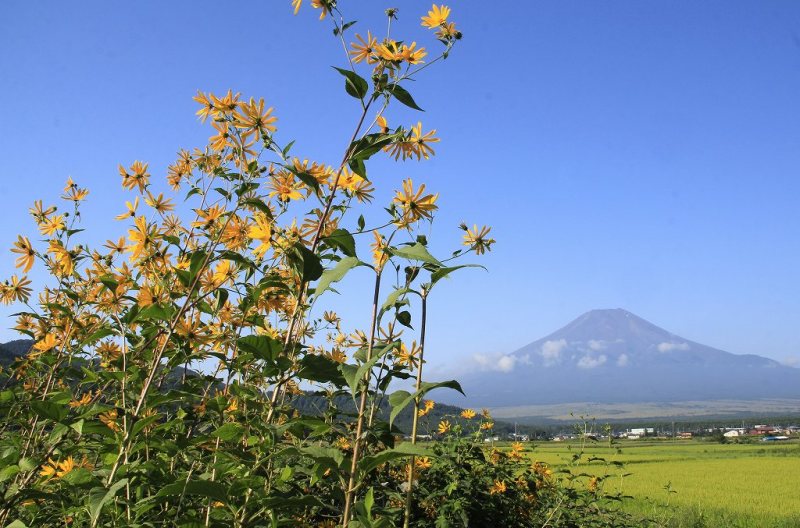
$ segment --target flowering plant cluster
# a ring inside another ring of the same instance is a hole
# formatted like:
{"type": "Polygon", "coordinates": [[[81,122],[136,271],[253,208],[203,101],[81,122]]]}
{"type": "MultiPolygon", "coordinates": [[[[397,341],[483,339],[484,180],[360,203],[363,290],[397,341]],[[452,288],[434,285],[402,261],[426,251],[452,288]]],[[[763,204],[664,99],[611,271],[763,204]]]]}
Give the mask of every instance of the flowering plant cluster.
{"type": "MultiPolygon", "coordinates": [[[[402,411],[417,408],[427,391],[443,386],[461,390],[456,382],[430,383],[422,380],[427,301],[437,282],[464,266],[458,259],[492,248],[488,228],[463,226],[463,246],[445,259],[434,258],[418,228],[434,219],[439,195],[406,178],[388,205],[370,213],[374,190],[386,177],[371,178],[367,164],[381,154],[399,160],[429,160],[440,138],[421,124],[393,125],[389,110],[399,104],[411,111],[420,109],[406,86],[430,65],[446,58],[461,37],[446,6],[434,6],[421,21],[441,47],[435,55],[423,46],[394,38],[390,30],[397,10],[387,10],[390,31],[379,41],[371,31],[348,38],[352,30],[333,0],[312,0],[311,6],[333,24],[334,34],[346,48],[347,68],[337,68],[357,110],[353,132],[343,144],[342,158],[332,165],[295,154],[293,144],[278,138],[278,114],[262,100],[235,93],[197,93],[198,116],[213,131],[206,146],[180,151],[164,175],[173,193],[156,192],[151,165],[139,160],[118,166],[122,187],[132,195],[116,219],[127,224],[126,234],[95,249],[79,242],[81,206],[90,194],[70,178],[61,196],[67,207],[35,203],[31,213],[41,240],[20,234],[13,248],[19,273],[0,285],[0,302],[22,304],[15,328],[34,342],[29,353],[2,372],[0,443],[0,524],[18,526],[124,526],[370,525],[374,481],[377,468],[428,452],[413,441],[398,444],[390,422],[402,411]],[[331,308],[334,286],[350,273],[373,277],[374,292],[368,328],[349,328],[331,308]],[[298,398],[311,389],[328,395],[328,405],[317,412],[299,412],[298,398]],[[43,267],[54,280],[35,296],[28,275],[35,264],[43,267]],[[416,378],[415,390],[389,392],[393,380],[416,378]],[[391,404],[391,417],[378,411],[387,398],[391,404]]],[[[392,522],[408,522],[408,508],[399,508],[392,522]]]]}
{"type": "MultiPolygon", "coordinates": [[[[425,396],[437,387],[461,390],[456,381],[432,382],[423,379],[428,301],[440,280],[469,265],[462,258],[491,250],[490,228],[462,224],[461,246],[445,258],[434,257],[420,228],[433,220],[440,195],[407,178],[384,208],[370,209],[376,186],[388,180],[367,171],[371,159],[383,155],[398,161],[430,159],[440,138],[421,124],[394,125],[389,109],[420,110],[406,86],[427,67],[446,58],[461,38],[448,7],[435,5],[420,19],[440,47],[435,56],[426,47],[391,36],[396,10],[386,10],[390,30],[382,40],[369,32],[353,35],[335,0],[310,0],[346,49],[347,67],[337,69],[357,110],[352,134],[343,143],[342,158],[332,165],[295,154],[294,143],[279,139],[277,112],[262,100],[229,91],[223,94],[197,92],[198,117],[213,130],[206,146],[180,151],[164,175],[172,193],[157,192],[151,165],[139,160],[119,165],[120,185],[131,195],[116,220],[126,225],[124,235],[95,248],[81,242],[81,207],[90,192],[69,178],[57,207],[37,201],[30,211],[39,236],[20,235],[13,246],[18,274],[0,284],[0,303],[21,305],[15,328],[33,342],[29,353],[0,372],[0,524],[14,528],[56,526],[291,526],[330,527],[533,525],[506,523],[505,518],[535,519],[550,478],[546,470],[519,471],[523,447],[487,456],[475,437],[462,437],[465,424],[474,424],[478,435],[493,429],[491,417],[469,410],[438,423],[434,446],[417,444],[419,420],[435,407],[425,396]],[[335,311],[335,289],[348,276],[360,275],[374,283],[367,328],[351,328],[335,311]],[[34,266],[41,266],[53,280],[35,295],[28,275],[34,266]],[[410,442],[393,422],[402,413],[411,416],[410,442]],[[414,385],[410,390],[392,390],[398,379],[414,385]]],[[[303,0],[291,1],[297,15],[303,0]]]]}

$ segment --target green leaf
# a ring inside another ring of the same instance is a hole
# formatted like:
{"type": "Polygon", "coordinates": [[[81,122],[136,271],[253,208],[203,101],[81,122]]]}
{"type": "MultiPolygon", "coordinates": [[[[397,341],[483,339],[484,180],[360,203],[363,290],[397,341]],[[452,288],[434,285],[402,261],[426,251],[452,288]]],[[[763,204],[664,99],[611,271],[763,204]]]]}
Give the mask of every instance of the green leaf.
{"type": "Polygon", "coordinates": [[[470,267],[480,268],[486,270],[484,266],[473,264],[468,264],[464,265],[460,265],[451,267],[444,267],[437,270],[431,274],[431,287],[440,280],[449,276],[453,272],[460,269],[470,267]]]}
{"type": "Polygon", "coordinates": [[[164,307],[157,304],[153,304],[141,310],[137,315],[136,320],[154,320],[169,321],[173,314],[172,306],[164,307]]]}
{"type": "Polygon", "coordinates": [[[194,281],[196,276],[200,271],[206,261],[207,255],[204,251],[198,250],[191,255],[190,261],[190,266],[189,271],[191,280],[194,281]]]}
{"type": "Polygon", "coordinates": [[[308,354],[300,360],[300,369],[298,373],[299,377],[306,380],[322,383],[332,383],[338,386],[343,386],[345,381],[339,368],[340,364],[326,356],[314,354],[308,354]]]}
{"type": "Polygon", "coordinates": [[[274,338],[262,335],[250,335],[237,339],[238,346],[242,351],[253,354],[256,358],[272,362],[275,362],[282,352],[283,348],[283,344],[274,338]]]}
{"type": "Polygon", "coordinates": [[[215,430],[211,435],[222,440],[227,441],[237,440],[241,438],[245,431],[244,427],[237,423],[226,423],[215,430]]]}
{"type": "Polygon", "coordinates": [[[389,421],[390,426],[399,413],[412,402],[425,396],[428,392],[437,388],[450,388],[456,390],[462,394],[464,393],[459,383],[454,380],[439,382],[423,382],[419,391],[412,394],[407,391],[402,390],[394,392],[388,398],[391,409],[389,421]]]}
{"type": "Polygon", "coordinates": [[[323,268],[318,255],[317,255],[300,242],[293,247],[293,254],[290,254],[292,266],[300,273],[304,281],[309,282],[319,279],[323,272],[323,268]]]}
{"type": "Polygon", "coordinates": [[[366,160],[379,151],[399,138],[400,134],[388,134],[377,133],[367,135],[356,141],[351,144],[350,154],[350,160],[366,160]]]}
{"type": "Polygon", "coordinates": [[[107,489],[101,487],[92,489],[89,493],[88,503],[92,524],[94,525],[96,522],[104,505],[109,501],[113,499],[118,491],[127,484],[128,480],[127,477],[116,482],[107,489]]]}
{"type": "Polygon", "coordinates": [[[352,269],[364,264],[356,257],[346,257],[341,260],[334,268],[324,271],[315,289],[314,295],[318,298],[323,293],[330,288],[330,285],[343,279],[346,274],[352,269]]]}
{"type": "Polygon", "coordinates": [[[366,95],[369,89],[367,81],[351,70],[342,69],[337,67],[332,67],[346,78],[345,85],[346,92],[353,97],[359,99],[363,99],[366,95]]]}
{"type": "Polygon", "coordinates": [[[386,251],[393,255],[407,259],[420,261],[440,267],[443,267],[443,264],[430,254],[425,246],[417,242],[413,245],[396,248],[392,247],[387,248],[386,251]]]}
{"type": "Polygon", "coordinates": [[[463,395],[465,395],[463,390],[459,382],[455,380],[446,380],[448,381],[436,382],[421,382],[421,388],[419,392],[419,396],[422,397],[423,396],[432,390],[439,388],[449,388],[457,391],[463,395]]]}
{"type": "Polygon", "coordinates": [[[272,218],[272,212],[268,205],[262,200],[258,198],[253,198],[242,201],[242,204],[246,206],[252,207],[256,209],[265,214],[268,218],[272,218]]]}
{"type": "Polygon", "coordinates": [[[410,93],[403,88],[397,84],[392,84],[387,87],[387,89],[398,101],[407,106],[413,109],[420,111],[425,111],[417,105],[410,93]]]}
{"type": "Polygon", "coordinates": [[[362,159],[351,159],[348,163],[348,165],[353,172],[365,179],[368,180],[367,176],[366,167],[362,159]]]}
{"type": "Polygon", "coordinates": [[[134,437],[145,428],[160,419],[162,417],[158,414],[153,414],[153,415],[138,420],[134,424],[132,428],[131,436],[134,437]]]}
{"type": "Polygon", "coordinates": [[[95,332],[81,342],[81,346],[89,345],[101,339],[110,335],[114,334],[113,330],[107,327],[105,327],[95,332]]]}
{"type": "Polygon", "coordinates": [[[312,446],[308,446],[300,449],[300,451],[303,455],[313,459],[318,463],[324,464],[333,469],[339,468],[345,458],[341,450],[332,447],[312,446]]]}
{"type": "Polygon", "coordinates": [[[68,414],[68,408],[62,405],[58,405],[49,401],[33,400],[29,404],[33,411],[38,415],[43,418],[58,422],[62,422],[68,414]]]}
{"type": "Polygon", "coordinates": [[[404,326],[409,327],[407,328],[414,329],[411,325],[411,316],[410,312],[406,311],[402,311],[397,313],[397,321],[404,326]]]}
{"type": "Polygon", "coordinates": [[[6,526],[6,528],[28,528],[28,525],[17,519],[6,526]]]}
{"type": "Polygon", "coordinates": [[[357,22],[357,21],[354,20],[343,24],[341,28],[337,27],[333,29],[333,35],[338,36],[340,32],[341,33],[343,34],[346,30],[357,22]]]}
{"type": "Polygon", "coordinates": [[[408,293],[417,293],[417,292],[407,287],[403,287],[394,290],[387,298],[382,306],[382,310],[385,311],[396,303],[398,298],[402,295],[408,293]]]}
{"type": "Polygon", "coordinates": [[[373,470],[383,464],[392,460],[406,457],[417,456],[430,456],[433,454],[431,450],[412,444],[406,442],[400,444],[394,448],[384,450],[374,455],[365,456],[359,463],[359,468],[362,472],[367,473],[373,470]]]}
{"type": "Polygon", "coordinates": [[[388,399],[391,409],[389,420],[390,427],[393,424],[394,420],[400,412],[414,400],[414,395],[404,390],[400,390],[391,394],[388,399]]]}
{"type": "Polygon", "coordinates": [[[189,480],[176,482],[165,486],[154,496],[158,498],[177,495],[194,495],[206,497],[226,504],[228,500],[227,488],[218,482],[203,480],[189,480]]]}
{"type": "Polygon", "coordinates": [[[71,486],[80,486],[87,483],[92,481],[93,477],[91,472],[85,468],[81,467],[72,470],[63,476],[62,480],[71,486]]]}
{"type": "Polygon", "coordinates": [[[345,379],[354,397],[357,393],[360,382],[375,365],[386,353],[395,348],[397,343],[393,342],[379,349],[373,349],[371,358],[358,366],[346,364],[340,366],[345,379]]]}
{"type": "Polygon", "coordinates": [[[340,249],[345,256],[352,257],[356,257],[356,252],[355,241],[351,233],[344,229],[339,228],[334,231],[328,236],[323,238],[323,240],[328,246],[340,249]]]}

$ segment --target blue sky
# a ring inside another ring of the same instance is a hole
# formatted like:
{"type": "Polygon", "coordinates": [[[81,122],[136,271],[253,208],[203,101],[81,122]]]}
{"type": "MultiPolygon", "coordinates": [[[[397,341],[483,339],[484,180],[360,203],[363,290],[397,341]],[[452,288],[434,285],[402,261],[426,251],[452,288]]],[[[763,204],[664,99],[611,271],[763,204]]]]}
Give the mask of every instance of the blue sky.
{"type": "MultiPolygon", "coordinates": [[[[800,4],[790,1],[461,2],[449,3],[465,37],[450,58],[410,87],[425,114],[397,109],[389,114],[393,123],[422,121],[442,137],[435,159],[425,163],[373,164],[384,200],[403,177],[412,176],[441,194],[439,216],[430,234],[441,253],[459,243],[458,222],[492,224],[497,247],[483,262],[490,272],[466,272],[443,285],[431,301],[430,357],[435,366],[464,360],[474,354],[508,353],[552,331],[591,308],[623,307],[683,337],[736,353],[756,353],[783,361],[800,360],[800,222],[798,218],[800,143],[800,4]]],[[[0,127],[0,248],[10,247],[18,232],[35,233],[25,211],[36,198],[55,201],[68,175],[92,191],[84,215],[93,242],[119,235],[123,227],[110,221],[129,197],[121,188],[116,164],[148,160],[157,183],[179,148],[203,145],[210,132],[194,118],[196,90],[233,90],[265,99],[277,110],[282,141],[297,138],[297,152],[335,164],[343,146],[330,140],[349,131],[356,109],[330,66],[344,63],[328,24],[319,22],[307,6],[294,18],[287,2],[128,2],[35,2],[11,0],[0,4],[0,95],[5,102],[0,127]]],[[[351,31],[383,30],[382,8],[399,6],[398,34],[435,49],[437,44],[418,24],[428,2],[342,2],[343,10],[359,21],[351,31]]],[[[368,310],[343,297],[339,311],[365,319],[368,310]]],[[[0,341],[14,337],[5,318],[12,310],[2,307],[0,341]]],[[[0,259],[0,278],[13,273],[12,255],[0,259]]]]}

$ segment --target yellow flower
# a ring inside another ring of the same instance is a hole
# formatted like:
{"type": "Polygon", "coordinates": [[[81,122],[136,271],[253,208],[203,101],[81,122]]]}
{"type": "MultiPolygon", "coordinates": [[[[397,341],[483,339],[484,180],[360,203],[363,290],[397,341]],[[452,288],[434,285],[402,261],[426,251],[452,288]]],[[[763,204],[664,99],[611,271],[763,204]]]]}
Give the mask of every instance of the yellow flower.
{"type": "Polygon", "coordinates": [[[29,213],[36,219],[37,223],[41,223],[46,217],[52,214],[56,211],[56,207],[50,206],[46,209],[44,208],[41,200],[35,200],[33,208],[29,209],[29,213]]]}
{"type": "Polygon", "coordinates": [[[410,141],[412,152],[416,155],[418,159],[424,158],[428,160],[431,155],[435,154],[434,150],[430,147],[429,143],[436,143],[441,140],[435,136],[436,130],[432,130],[422,135],[422,125],[420,121],[414,126],[412,128],[410,141]]]}
{"type": "Polygon", "coordinates": [[[381,130],[381,133],[386,134],[389,132],[388,122],[387,121],[385,117],[381,115],[380,115],[376,117],[376,123],[381,130]]]}
{"type": "Polygon", "coordinates": [[[214,110],[214,106],[206,94],[198,90],[197,95],[193,97],[193,100],[197,102],[201,105],[201,109],[196,112],[196,113],[200,118],[203,123],[209,116],[213,115],[214,110]]]}
{"type": "Polygon", "coordinates": [[[442,24],[435,34],[437,38],[441,40],[460,39],[462,36],[460,32],[456,28],[455,23],[451,22],[442,24]]]}
{"type": "Polygon", "coordinates": [[[216,135],[210,137],[209,142],[211,148],[216,151],[220,151],[231,145],[232,136],[231,136],[228,122],[226,121],[218,122],[216,121],[212,123],[212,127],[217,131],[216,135]]]}
{"type": "Polygon", "coordinates": [[[511,447],[511,449],[508,455],[510,459],[519,460],[522,458],[524,450],[524,445],[520,442],[514,442],[511,447]]]}
{"type": "Polygon", "coordinates": [[[475,417],[476,415],[475,411],[471,409],[464,409],[460,414],[462,418],[467,419],[471,419],[475,417]]]}
{"type": "Polygon", "coordinates": [[[148,167],[148,163],[143,163],[137,160],[133,163],[129,169],[126,169],[120,164],[118,168],[123,180],[122,185],[124,189],[132,190],[138,186],[139,192],[144,192],[145,187],[148,185],[150,175],[147,171],[148,167]],[[128,170],[132,171],[128,174],[128,170]]]}
{"type": "Polygon", "coordinates": [[[297,15],[301,6],[302,2],[302,0],[292,0],[292,6],[294,10],[294,15],[297,15]]]}
{"type": "Polygon", "coordinates": [[[8,281],[2,286],[3,302],[7,304],[18,301],[27,302],[30,297],[31,291],[29,287],[31,283],[25,276],[18,278],[15,274],[8,283],[8,281]]]}
{"type": "MultiPolygon", "coordinates": [[[[169,211],[173,210],[175,206],[170,199],[165,199],[162,192],[155,198],[149,191],[147,197],[145,200],[146,204],[154,209],[158,212],[162,214],[169,211]]],[[[135,217],[135,214],[131,215],[135,217]]],[[[132,213],[135,213],[135,209],[134,211],[132,213]]]]}
{"type": "Polygon", "coordinates": [[[41,352],[46,352],[50,350],[58,345],[58,340],[54,334],[48,333],[39,341],[32,347],[41,352]]]}
{"type": "Polygon", "coordinates": [[[115,220],[124,220],[128,218],[132,218],[136,216],[136,211],[138,207],[139,203],[139,197],[136,197],[133,203],[126,201],[125,204],[127,211],[124,213],[120,214],[115,217],[115,220]]]}
{"type": "Polygon", "coordinates": [[[125,250],[125,238],[123,235],[116,243],[112,240],[107,240],[103,247],[107,247],[110,251],[110,255],[119,254],[123,253],[125,250]]]}
{"type": "Polygon", "coordinates": [[[69,177],[64,188],[64,194],[60,197],[65,200],[69,200],[77,203],[85,199],[89,192],[87,189],[80,189],[74,182],[71,177],[69,177]]]}
{"type": "Polygon", "coordinates": [[[135,219],[134,228],[128,231],[128,238],[132,244],[127,248],[135,261],[142,253],[151,248],[155,240],[155,229],[152,225],[148,225],[145,217],[141,216],[135,219]]]}
{"type": "Polygon", "coordinates": [[[233,284],[237,275],[237,268],[231,261],[225,260],[218,263],[213,273],[213,281],[218,287],[227,284],[233,284]]]}
{"type": "Polygon", "coordinates": [[[233,94],[230,88],[224,97],[219,98],[213,94],[209,94],[214,107],[216,111],[215,117],[221,114],[227,114],[233,112],[239,104],[240,93],[233,94]]]}
{"type": "Polygon", "coordinates": [[[598,483],[598,477],[594,476],[589,479],[589,480],[587,484],[587,489],[591,492],[595,492],[597,491],[598,483]]]}
{"type": "Polygon", "coordinates": [[[407,366],[412,369],[417,367],[419,363],[418,357],[421,350],[417,345],[415,340],[409,350],[404,343],[401,343],[399,352],[397,354],[396,364],[407,366]]]}
{"type": "Polygon", "coordinates": [[[451,431],[451,423],[447,420],[441,420],[438,425],[437,430],[439,434],[445,434],[451,431]]]}
{"type": "Polygon", "coordinates": [[[322,11],[320,15],[319,20],[324,20],[330,8],[328,4],[331,0],[311,0],[311,6],[316,9],[321,9],[322,11]]]}
{"type": "Polygon", "coordinates": [[[365,60],[369,65],[378,62],[374,54],[377,43],[376,37],[375,39],[368,30],[366,41],[358,34],[356,34],[357,43],[352,41],[351,46],[353,50],[348,53],[352,56],[354,63],[359,63],[365,60]]]}
{"type": "Polygon", "coordinates": [[[69,402],[69,406],[72,408],[76,408],[81,407],[87,405],[91,402],[93,397],[91,393],[85,393],[82,397],[76,400],[69,402]]]}
{"type": "Polygon", "coordinates": [[[409,46],[404,45],[400,51],[401,56],[407,63],[412,64],[417,64],[421,63],[423,58],[427,55],[427,51],[423,48],[416,49],[416,42],[411,42],[413,43],[409,46]]]}
{"type": "Polygon", "coordinates": [[[119,345],[112,341],[104,341],[97,347],[96,352],[101,356],[101,366],[106,367],[113,361],[117,360],[122,355],[122,351],[119,345]]]}
{"type": "Polygon", "coordinates": [[[506,485],[503,481],[495,480],[493,485],[489,490],[491,495],[505,493],[507,489],[506,485]]]}
{"type": "Polygon", "coordinates": [[[277,196],[282,201],[287,202],[291,200],[298,200],[304,197],[300,190],[303,185],[299,182],[294,181],[294,175],[287,171],[283,171],[271,177],[270,185],[273,190],[269,194],[270,198],[277,196]]]}
{"type": "Polygon", "coordinates": [[[32,247],[30,240],[26,237],[19,236],[11,251],[20,255],[15,262],[15,266],[18,268],[23,268],[22,272],[26,274],[30,270],[34,263],[35,257],[35,252],[32,247]]]}
{"type": "Polygon", "coordinates": [[[55,273],[61,276],[66,276],[72,274],[74,267],[74,262],[73,257],[69,250],[67,250],[59,240],[51,240],[47,253],[53,255],[53,261],[51,261],[55,273]]]}
{"type": "Polygon", "coordinates": [[[493,429],[494,425],[494,423],[492,422],[483,422],[482,424],[481,422],[480,429],[483,430],[488,430],[486,431],[493,429]]]}
{"type": "Polygon", "coordinates": [[[424,416],[430,412],[435,406],[435,402],[431,400],[425,400],[423,403],[423,408],[419,409],[418,414],[420,417],[424,416]]]}
{"type": "Polygon", "coordinates": [[[431,462],[429,457],[419,457],[415,458],[415,467],[418,469],[423,470],[431,467],[431,462]]]}
{"type": "Polygon", "coordinates": [[[260,243],[254,250],[254,254],[259,258],[263,258],[265,254],[271,247],[272,231],[272,220],[264,214],[258,213],[254,216],[255,224],[248,229],[248,237],[260,243]]]}
{"type": "Polygon", "coordinates": [[[118,417],[118,413],[116,409],[111,410],[106,412],[99,415],[99,420],[104,424],[110,429],[115,432],[120,430],[120,427],[117,421],[118,417]]]}
{"type": "Polygon", "coordinates": [[[215,226],[220,217],[226,212],[223,206],[218,205],[214,205],[209,208],[204,210],[199,209],[195,210],[196,214],[198,215],[198,219],[191,224],[192,227],[199,227],[208,230],[215,226]]]}
{"type": "Polygon", "coordinates": [[[383,236],[377,231],[373,231],[374,242],[371,245],[373,258],[373,262],[377,271],[380,272],[390,257],[386,251],[387,245],[383,236]]]}
{"type": "Polygon", "coordinates": [[[422,25],[431,29],[435,29],[445,24],[450,13],[450,8],[443,5],[440,6],[432,5],[432,10],[428,12],[427,16],[421,17],[422,25]]]}
{"type": "Polygon", "coordinates": [[[462,224],[462,227],[466,232],[463,237],[463,245],[471,248],[475,250],[476,254],[480,255],[491,249],[491,245],[495,243],[495,239],[488,238],[488,235],[491,230],[487,225],[479,229],[475,224],[472,229],[467,228],[467,226],[462,224]]]}
{"type": "Polygon", "coordinates": [[[416,192],[413,188],[413,182],[410,178],[403,182],[403,190],[396,192],[394,202],[400,205],[403,211],[403,222],[410,223],[425,218],[431,220],[433,217],[432,212],[438,208],[435,204],[439,194],[431,195],[424,195],[425,185],[422,183],[416,192]]]}
{"type": "Polygon", "coordinates": [[[52,235],[58,231],[65,229],[64,215],[54,215],[54,216],[45,218],[39,226],[39,230],[43,235],[48,236],[52,235]]]}
{"type": "Polygon", "coordinates": [[[84,462],[80,464],[76,464],[73,457],[70,456],[62,461],[56,462],[48,458],[48,462],[42,466],[42,470],[40,471],[40,475],[50,478],[54,476],[57,478],[62,478],[77,467],[81,467],[84,464],[89,465],[84,458],[84,462]]]}
{"type": "Polygon", "coordinates": [[[273,110],[272,106],[264,111],[264,100],[260,98],[257,103],[252,97],[248,103],[242,102],[238,104],[241,111],[234,112],[234,123],[237,128],[252,129],[260,133],[273,132],[278,129],[272,124],[278,119],[271,115],[273,110]]]}
{"type": "Polygon", "coordinates": [[[345,437],[340,437],[334,442],[334,446],[339,449],[345,451],[351,449],[351,445],[349,440],[345,437]]]}

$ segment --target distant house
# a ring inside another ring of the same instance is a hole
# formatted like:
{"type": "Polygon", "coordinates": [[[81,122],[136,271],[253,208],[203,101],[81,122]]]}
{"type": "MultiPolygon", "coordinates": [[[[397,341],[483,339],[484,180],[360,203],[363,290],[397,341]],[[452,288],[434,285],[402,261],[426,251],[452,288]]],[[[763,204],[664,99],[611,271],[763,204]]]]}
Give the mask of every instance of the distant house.
{"type": "Polygon", "coordinates": [[[744,430],[740,429],[733,429],[723,433],[723,436],[728,438],[737,437],[744,435],[744,430]]]}
{"type": "Polygon", "coordinates": [[[679,432],[678,434],[677,432],[677,437],[681,439],[689,439],[693,438],[693,433],[691,432],[679,432]]]}

